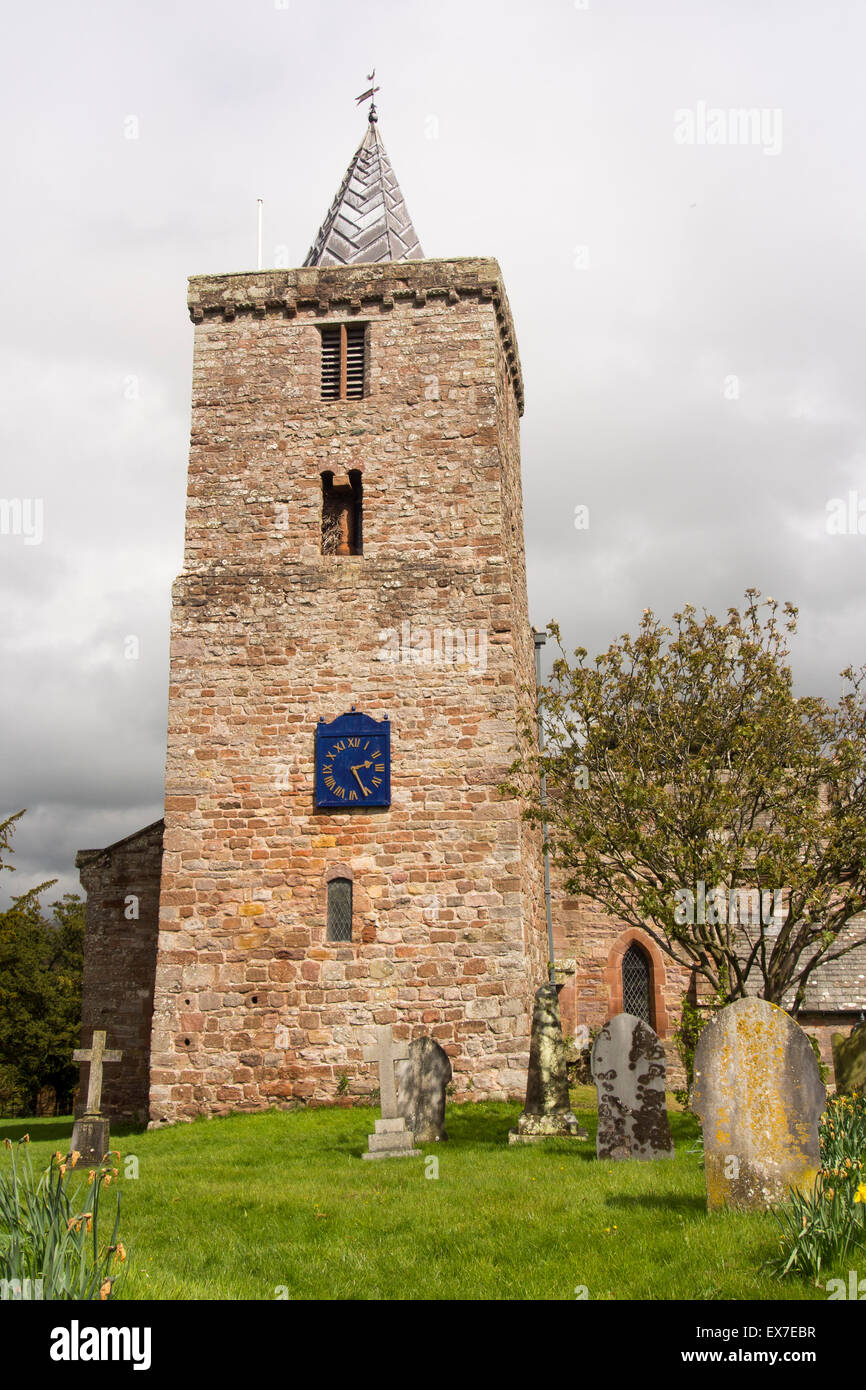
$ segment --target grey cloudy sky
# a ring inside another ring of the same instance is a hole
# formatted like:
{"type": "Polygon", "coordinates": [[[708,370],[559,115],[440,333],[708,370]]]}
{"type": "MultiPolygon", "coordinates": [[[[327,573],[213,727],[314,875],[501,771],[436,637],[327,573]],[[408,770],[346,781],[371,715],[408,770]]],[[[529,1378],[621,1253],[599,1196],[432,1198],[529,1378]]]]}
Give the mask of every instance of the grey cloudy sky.
{"type": "Polygon", "coordinates": [[[110,843],[162,814],[170,585],[181,564],[192,336],[185,305],[187,275],[255,266],[256,197],[265,199],[265,263],[300,264],[365,127],[353,99],[376,64],[381,131],[427,256],[494,255],[501,263],[515,318],[528,398],[522,440],[531,608],[537,626],[557,616],[569,641],[598,651],[652,607],[665,617],[687,600],[721,614],[752,584],[802,610],[793,663],[800,687],[835,697],[841,667],[864,661],[866,536],[826,534],[827,500],[858,490],[866,505],[863,324],[866,320],[863,60],[866,20],[863,6],[786,0],[535,0],[365,0],[191,0],[62,4],[49,0],[7,18],[3,92],[3,309],[0,327],[0,497],[43,499],[44,540],[0,533],[3,609],[2,806],[28,811],[15,838],[17,873],[1,885],[18,893],[48,875],[61,879],[52,895],[76,889],[75,849],[110,843]],[[764,110],[765,136],[743,143],[715,117],[716,144],[700,143],[710,111],[764,110]],[[677,141],[684,130],[682,111],[694,113],[695,143],[677,141]],[[124,659],[126,636],[140,638],[140,659],[124,659]],[[590,507],[589,529],[574,529],[577,505],[590,507]]]}

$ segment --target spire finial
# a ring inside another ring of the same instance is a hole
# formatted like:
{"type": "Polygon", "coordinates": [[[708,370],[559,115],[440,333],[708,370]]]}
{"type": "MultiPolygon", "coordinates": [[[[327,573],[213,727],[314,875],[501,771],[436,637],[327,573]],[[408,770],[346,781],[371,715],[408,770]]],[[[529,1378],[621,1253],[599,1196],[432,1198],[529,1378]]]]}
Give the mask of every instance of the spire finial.
{"type": "Polygon", "coordinates": [[[337,194],[304,261],[304,266],[343,265],[424,259],[423,252],[378,130],[374,96],[377,91],[375,70],[366,77],[370,85],[356,100],[358,104],[371,101],[367,129],[347,169],[337,194]]]}
{"type": "MultiPolygon", "coordinates": [[[[356,98],[356,104],[360,105],[364,101],[370,99],[370,107],[368,115],[368,120],[371,124],[377,122],[377,116],[374,98],[374,94],[381,88],[373,84],[368,90],[356,98]]],[[[367,75],[366,80],[370,83],[375,83],[375,67],[371,73],[367,75]]]]}

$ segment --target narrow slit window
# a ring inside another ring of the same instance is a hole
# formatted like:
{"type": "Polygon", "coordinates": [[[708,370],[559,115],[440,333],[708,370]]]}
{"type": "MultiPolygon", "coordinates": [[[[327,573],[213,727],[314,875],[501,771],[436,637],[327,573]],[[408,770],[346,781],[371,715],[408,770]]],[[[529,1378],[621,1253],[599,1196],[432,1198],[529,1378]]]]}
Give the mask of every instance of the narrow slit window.
{"type": "Polygon", "coordinates": [[[363,554],[363,492],[361,471],[353,469],[343,475],[327,471],[322,473],[322,553],[341,556],[363,554]]]}
{"type": "Polygon", "coordinates": [[[321,372],[321,399],[363,399],[366,364],[366,325],[362,323],[342,323],[320,327],[322,349],[321,372]]]}
{"type": "Polygon", "coordinates": [[[327,941],[332,942],[350,942],[352,938],[352,881],[344,878],[335,878],[328,883],[327,922],[327,941]]]}

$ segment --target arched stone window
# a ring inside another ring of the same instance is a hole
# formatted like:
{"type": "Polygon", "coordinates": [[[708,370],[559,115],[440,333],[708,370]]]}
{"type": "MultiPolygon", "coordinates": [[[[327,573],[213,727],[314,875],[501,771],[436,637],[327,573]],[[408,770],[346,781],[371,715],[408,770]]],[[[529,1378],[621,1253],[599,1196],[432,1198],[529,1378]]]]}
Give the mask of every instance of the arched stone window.
{"type": "Polygon", "coordinates": [[[349,878],[335,877],[327,883],[327,928],[326,939],[330,942],[348,942],[352,940],[352,908],[353,884],[349,878]]]}
{"type": "Polygon", "coordinates": [[[646,1020],[662,1040],[667,1036],[669,1025],[665,996],[667,973],[661,950],[648,934],[631,927],[624,930],[611,945],[605,972],[605,981],[608,998],[608,1019],[622,1012],[628,1012],[646,1020]]]}
{"type": "Polygon", "coordinates": [[[622,959],[622,1004],[623,1012],[631,1014],[641,1019],[652,1027],[653,1021],[651,975],[651,966],[648,956],[634,940],[628,947],[622,959]]]}

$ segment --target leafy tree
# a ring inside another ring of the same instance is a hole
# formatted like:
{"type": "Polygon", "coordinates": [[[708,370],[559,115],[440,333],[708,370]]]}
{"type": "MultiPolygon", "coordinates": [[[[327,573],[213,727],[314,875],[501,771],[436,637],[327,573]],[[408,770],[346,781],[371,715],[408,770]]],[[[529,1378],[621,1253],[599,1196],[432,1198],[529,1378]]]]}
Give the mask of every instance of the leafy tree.
{"type": "Polygon", "coordinates": [[[529,819],[547,823],[552,856],[565,870],[567,891],[592,898],[614,917],[644,929],[670,957],[708,982],[712,994],[726,1002],[755,991],[778,1005],[791,993],[796,1017],[813,970],[855,948],[838,940],[845,923],[866,905],[866,669],[841,673],[847,687],[835,707],[816,697],[794,697],[787,639],[796,629],[797,610],[748,589],[743,612],[731,607],[725,623],[688,605],[666,626],[646,609],[637,636],[624,635],[590,663],[582,647],[567,661],[556,624],[550,627],[561,648],[549,684],[538,692],[547,746],[539,753],[535,727],[525,725],[521,750],[506,790],[527,797],[529,819]],[[542,773],[548,789],[546,810],[539,785],[542,773]]]}
{"type": "MultiPolygon", "coordinates": [[[[17,1108],[32,1110],[41,1087],[54,1086],[61,1108],[67,1105],[77,1078],[77,1068],[70,1059],[79,1039],[84,937],[84,902],[75,895],[67,895],[53,904],[51,921],[43,917],[39,895],[52,885],[53,879],[13,899],[11,908],[0,914],[0,1072],[6,1101],[17,1108]]],[[[0,823],[0,851],[11,852],[10,837],[22,811],[0,823]]],[[[0,861],[0,868],[13,869],[12,865],[0,861]]]]}

